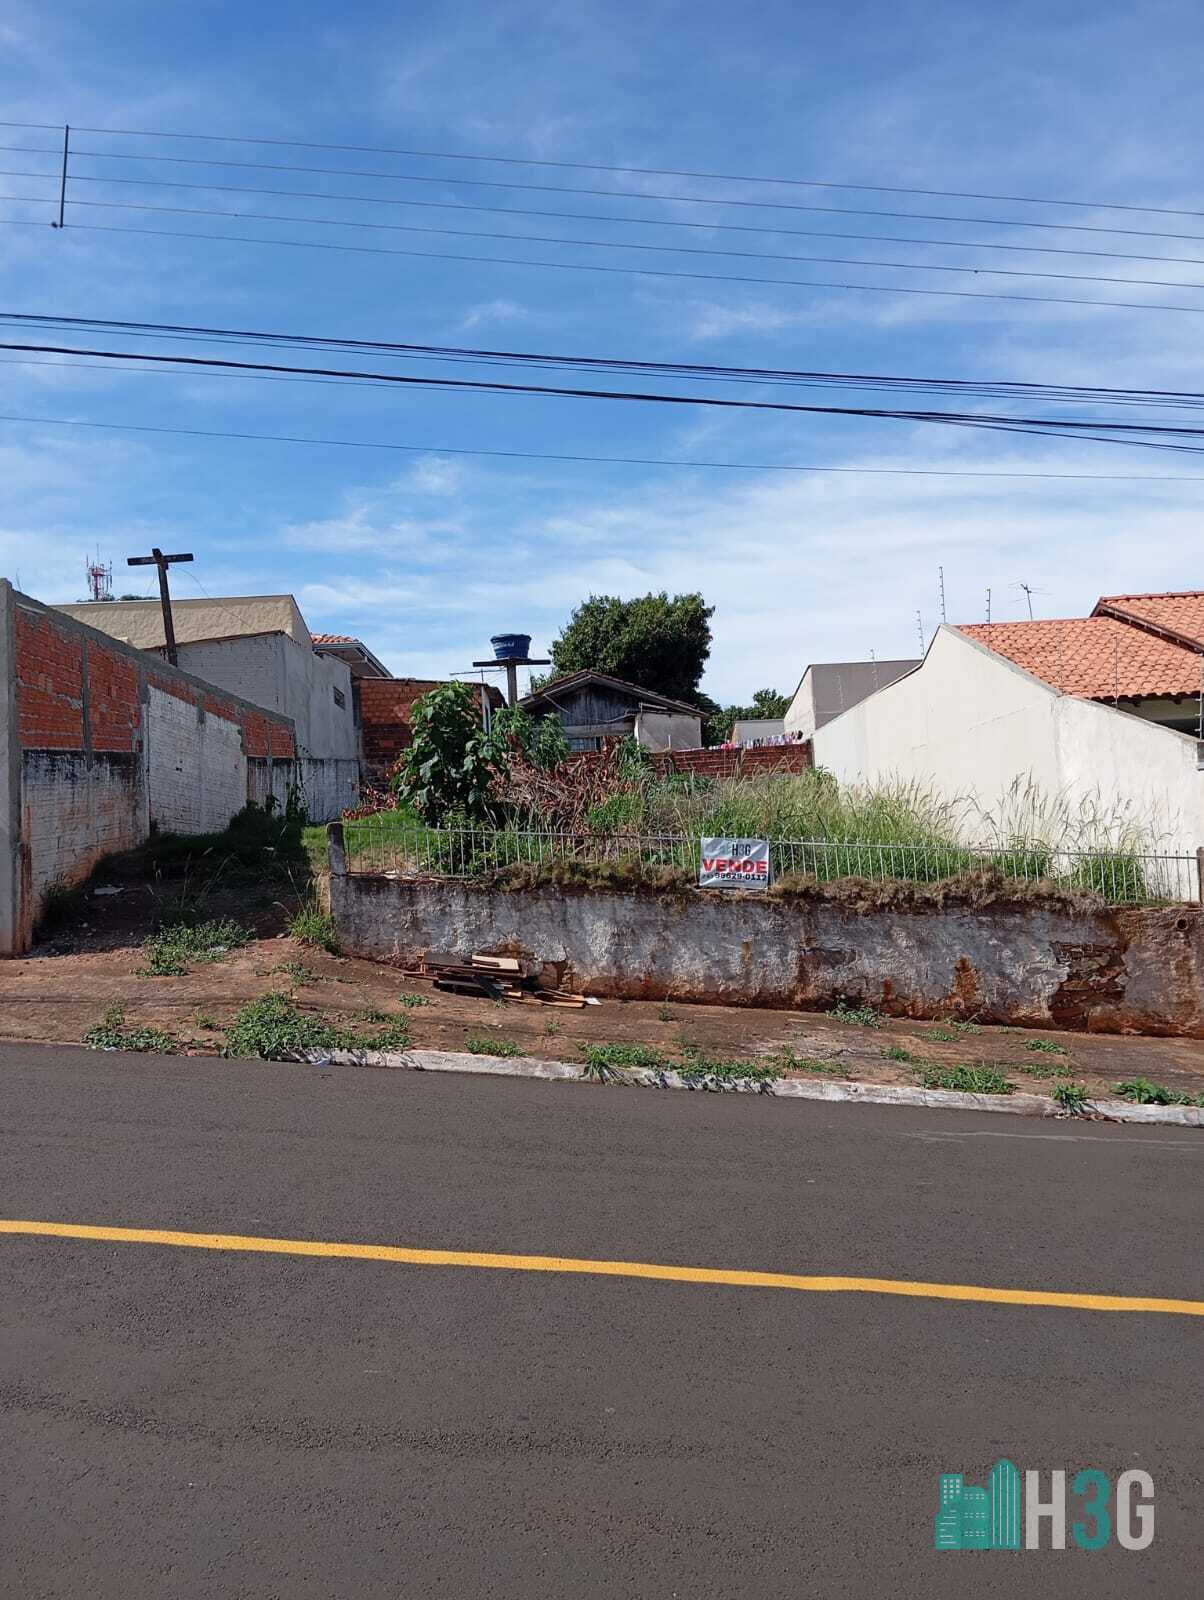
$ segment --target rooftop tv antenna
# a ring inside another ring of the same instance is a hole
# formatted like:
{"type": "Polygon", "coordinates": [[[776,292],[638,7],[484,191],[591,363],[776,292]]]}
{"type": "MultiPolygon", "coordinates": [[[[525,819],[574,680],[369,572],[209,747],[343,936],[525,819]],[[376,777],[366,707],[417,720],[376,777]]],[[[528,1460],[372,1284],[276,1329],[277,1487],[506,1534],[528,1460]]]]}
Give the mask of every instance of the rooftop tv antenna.
{"type": "Polygon", "coordinates": [[[1034,620],[1033,611],[1033,594],[1046,594],[1045,590],[1035,587],[1023,581],[1019,581],[1012,586],[1024,591],[1027,601],[1029,620],[1034,620]]]}

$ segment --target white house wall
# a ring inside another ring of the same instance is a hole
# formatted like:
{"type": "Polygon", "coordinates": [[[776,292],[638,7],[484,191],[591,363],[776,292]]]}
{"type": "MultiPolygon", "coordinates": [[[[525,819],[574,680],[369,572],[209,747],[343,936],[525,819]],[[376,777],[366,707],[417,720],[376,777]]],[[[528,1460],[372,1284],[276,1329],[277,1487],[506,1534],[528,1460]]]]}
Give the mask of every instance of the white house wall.
{"type": "MultiPolygon", "coordinates": [[[[1197,768],[1197,741],[1113,708],[1059,693],[950,628],[938,629],[923,665],[814,732],[814,761],[844,784],[913,781],[932,788],[946,798],[971,797],[985,810],[995,814],[1012,784],[1029,779],[1047,799],[1063,795],[1074,804],[1097,795],[1105,813],[1129,808],[1159,837],[1159,849],[1192,854],[1204,841],[1204,773],[1197,768]]],[[[970,820],[967,831],[984,832],[970,820]]]]}

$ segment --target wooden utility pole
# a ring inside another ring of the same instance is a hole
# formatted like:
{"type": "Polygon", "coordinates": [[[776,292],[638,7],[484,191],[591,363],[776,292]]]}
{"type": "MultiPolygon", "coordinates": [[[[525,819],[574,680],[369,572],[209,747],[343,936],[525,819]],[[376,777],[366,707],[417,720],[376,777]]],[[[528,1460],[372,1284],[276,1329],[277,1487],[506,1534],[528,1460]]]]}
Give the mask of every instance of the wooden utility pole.
{"type": "Polygon", "coordinates": [[[178,660],[168,580],[168,568],[171,564],[194,561],[193,553],[165,554],[156,547],[149,556],[127,558],[127,566],[153,565],[157,566],[167,659],[173,665],[178,665],[178,660]]]}

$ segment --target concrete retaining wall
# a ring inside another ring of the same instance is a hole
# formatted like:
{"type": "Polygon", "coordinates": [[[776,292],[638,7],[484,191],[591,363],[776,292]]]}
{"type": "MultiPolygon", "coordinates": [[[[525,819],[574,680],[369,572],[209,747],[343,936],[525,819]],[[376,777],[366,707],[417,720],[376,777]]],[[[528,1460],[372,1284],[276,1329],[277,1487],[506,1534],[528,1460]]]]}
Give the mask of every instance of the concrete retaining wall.
{"type": "Polygon", "coordinates": [[[417,881],[341,873],[338,849],[332,850],[331,908],[343,947],[359,955],[405,964],[429,953],[493,952],[530,955],[553,967],[561,983],[601,996],[809,1009],[826,1008],[842,999],[870,1003],[890,1014],[922,1018],[958,1016],[1018,1025],[1204,1037],[1204,914],[1192,906],[1165,910],[1070,910],[1030,903],[862,910],[834,899],[762,898],[725,892],[647,893],[536,889],[502,893],[455,880],[417,881]]]}

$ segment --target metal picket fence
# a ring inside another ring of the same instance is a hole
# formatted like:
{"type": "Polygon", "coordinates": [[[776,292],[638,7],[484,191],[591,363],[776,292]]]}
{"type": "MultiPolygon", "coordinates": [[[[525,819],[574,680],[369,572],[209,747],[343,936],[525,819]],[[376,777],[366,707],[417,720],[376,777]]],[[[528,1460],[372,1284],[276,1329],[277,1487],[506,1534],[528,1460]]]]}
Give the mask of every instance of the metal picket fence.
{"type": "MultiPolygon", "coordinates": [[[[1193,903],[1201,900],[1201,866],[1199,856],[1116,851],[1068,851],[1038,843],[972,846],[949,844],[776,839],[770,841],[771,880],[794,877],[819,881],[853,878],[872,880],[938,883],[967,872],[992,870],[1017,880],[1097,893],[1112,904],[1193,903]]],[[[697,836],[665,834],[600,835],[477,827],[429,828],[385,812],[341,824],[347,868],[352,873],[406,877],[482,878],[504,867],[558,863],[677,868],[692,874],[698,871],[701,841],[697,836]]]]}

